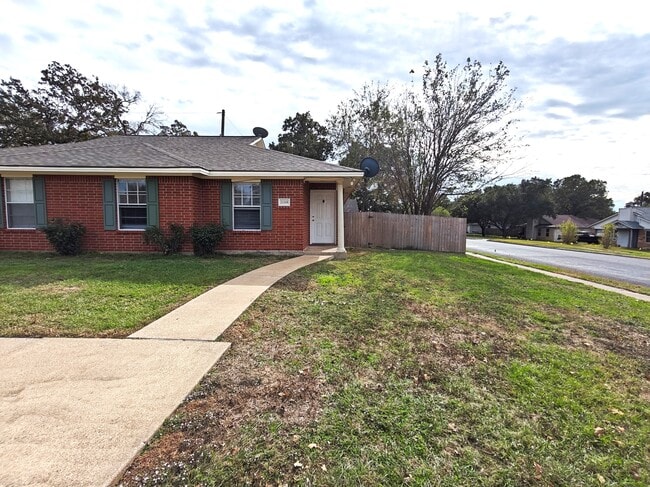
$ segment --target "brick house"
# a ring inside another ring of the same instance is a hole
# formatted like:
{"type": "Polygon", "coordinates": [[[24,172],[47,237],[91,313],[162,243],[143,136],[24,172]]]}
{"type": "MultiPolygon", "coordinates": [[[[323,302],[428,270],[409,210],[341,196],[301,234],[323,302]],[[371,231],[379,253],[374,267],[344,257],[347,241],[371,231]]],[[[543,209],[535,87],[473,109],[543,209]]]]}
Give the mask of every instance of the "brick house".
{"type": "Polygon", "coordinates": [[[556,242],[562,239],[561,225],[570,220],[574,223],[579,231],[593,233],[591,226],[598,220],[591,218],[584,218],[563,214],[561,215],[551,216],[545,215],[538,219],[534,219],[527,222],[526,231],[526,238],[537,240],[551,241],[556,242]]]}
{"type": "MultiPolygon", "coordinates": [[[[337,246],[337,252],[344,253],[343,204],[363,175],[362,171],[267,149],[260,137],[194,137],[114,136],[76,143],[0,149],[0,250],[50,251],[51,247],[39,229],[54,217],[81,222],[87,229],[83,244],[84,250],[104,252],[141,252],[155,250],[143,242],[142,231],[148,226],[156,225],[166,229],[171,222],[188,227],[196,223],[222,223],[226,228],[226,234],[218,249],[225,251],[262,251],[301,253],[310,245],[329,244],[337,246]]],[[[189,242],[184,250],[192,250],[189,242]]]]}
{"type": "Polygon", "coordinates": [[[650,207],[627,207],[619,209],[618,213],[612,215],[593,224],[592,228],[596,231],[597,235],[602,236],[604,227],[608,222],[614,224],[616,231],[616,239],[618,247],[645,249],[650,249],[650,207]]]}

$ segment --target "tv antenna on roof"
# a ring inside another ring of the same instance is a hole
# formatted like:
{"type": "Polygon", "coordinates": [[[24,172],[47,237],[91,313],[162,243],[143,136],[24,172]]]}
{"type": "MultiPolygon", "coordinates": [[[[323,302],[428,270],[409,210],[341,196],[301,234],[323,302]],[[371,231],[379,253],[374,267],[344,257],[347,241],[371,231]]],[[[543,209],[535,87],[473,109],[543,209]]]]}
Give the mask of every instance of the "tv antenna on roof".
{"type": "Polygon", "coordinates": [[[217,112],[217,114],[221,114],[221,127],[220,136],[222,137],[224,136],[225,122],[225,109],[223,109],[219,112],[217,112]]]}

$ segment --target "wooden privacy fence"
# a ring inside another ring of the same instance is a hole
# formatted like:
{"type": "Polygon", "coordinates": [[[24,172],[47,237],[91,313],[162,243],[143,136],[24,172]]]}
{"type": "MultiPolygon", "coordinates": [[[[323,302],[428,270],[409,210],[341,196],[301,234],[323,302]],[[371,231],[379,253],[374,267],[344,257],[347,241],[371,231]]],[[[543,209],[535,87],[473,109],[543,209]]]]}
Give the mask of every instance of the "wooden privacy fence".
{"type": "Polygon", "coordinates": [[[464,253],[466,249],[466,218],[458,218],[367,212],[350,212],[345,214],[344,220],[345,226],[345,245],[349,247],[366,248],[371,247],[424,250],[459,253],[464,253]]]}

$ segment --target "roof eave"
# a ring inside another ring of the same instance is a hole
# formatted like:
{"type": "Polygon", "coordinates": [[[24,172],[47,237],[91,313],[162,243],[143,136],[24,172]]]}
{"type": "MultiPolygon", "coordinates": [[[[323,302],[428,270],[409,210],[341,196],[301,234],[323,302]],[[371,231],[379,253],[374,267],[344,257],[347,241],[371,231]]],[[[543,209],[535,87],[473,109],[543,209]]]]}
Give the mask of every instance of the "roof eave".
{"type": "Polygon", "coordinates": [[[332,179],[349,178],[362,178],[365,174],[361,171],[211,171],[196,167],[163,167],[159,168],[145,167],[84,167],[22,166],[0,166],[0,174],[39,174],[92,175],[135,174],[194,176],[199,176],[211,178],[232,178],[251,177],[271,179],[302,178],[328,178],[332,179]]]}

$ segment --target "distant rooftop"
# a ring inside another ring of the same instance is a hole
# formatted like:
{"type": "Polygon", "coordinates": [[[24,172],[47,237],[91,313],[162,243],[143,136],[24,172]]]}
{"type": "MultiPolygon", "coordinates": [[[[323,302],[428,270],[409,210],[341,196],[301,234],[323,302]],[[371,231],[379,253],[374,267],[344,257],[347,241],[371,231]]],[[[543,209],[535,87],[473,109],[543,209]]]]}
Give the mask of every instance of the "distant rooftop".
{"type": "Polygon", "coordinates": [[[571,215],[561,214],[563,215],[549,216],[543,216],[540,225],[544,225],[544,220],[551,226],[559,226],[561,225],[570,219],[575,223],[578,228],[585,228],[590,226],[596,222],[597,220],[593,218],[582,218],[571,215]]]}

